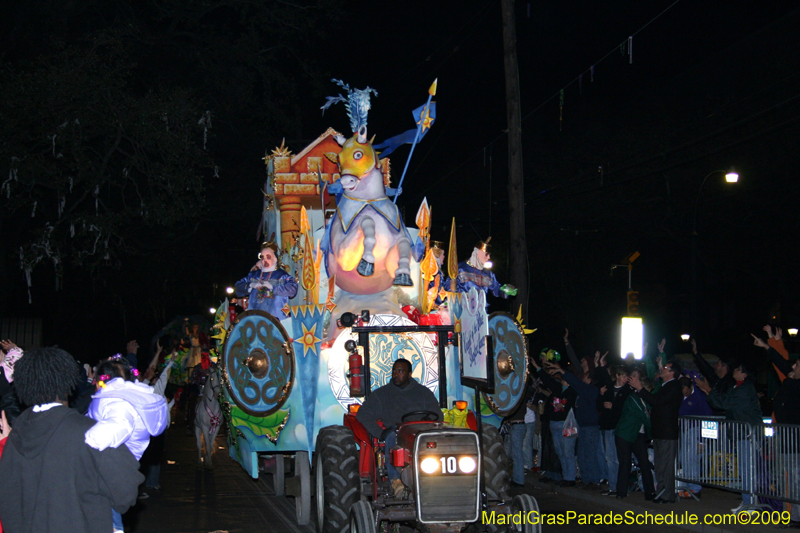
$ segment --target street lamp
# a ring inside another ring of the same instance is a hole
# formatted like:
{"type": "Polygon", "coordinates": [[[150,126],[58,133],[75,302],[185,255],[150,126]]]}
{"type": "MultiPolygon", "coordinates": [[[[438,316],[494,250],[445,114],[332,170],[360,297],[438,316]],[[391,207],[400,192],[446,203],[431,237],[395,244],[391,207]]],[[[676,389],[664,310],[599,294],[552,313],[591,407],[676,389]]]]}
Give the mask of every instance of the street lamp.
{"type": "Polygon", "coordinates": [[[720,173],[724,173],[725,177],[726,183],[738,183],[739,175],[733,168],[727,171],[723,170],[715,170],[706,175],[701,184],[695,202],[693,218],[692,235],[697,236],[697,214],[700,197],[704,186],[710,176],[720,173]]]}
{"type": "Polygon", "coordinates": [[[703,188],[709,178],[714,175],[720,174],[724,174],[726,183],[737,183],[740,175],[732,168],[729,170],[716,170],[711,172],[704,177],[697,194],[693,213],[692,226],[691,254],[692,264],[692,280],[691,303],[691,319],[693,327],[697,328],[698,315],[697,306],[697,280],[698,276],[697,269],[698,258],[697,239],[697,217],[699,202],[703,188]]]}
{"type": "Polygon", "coordinates": [[[798,333],[798,328],[788,328],[788,334],[792,337],[796,337],[798,333]]]}

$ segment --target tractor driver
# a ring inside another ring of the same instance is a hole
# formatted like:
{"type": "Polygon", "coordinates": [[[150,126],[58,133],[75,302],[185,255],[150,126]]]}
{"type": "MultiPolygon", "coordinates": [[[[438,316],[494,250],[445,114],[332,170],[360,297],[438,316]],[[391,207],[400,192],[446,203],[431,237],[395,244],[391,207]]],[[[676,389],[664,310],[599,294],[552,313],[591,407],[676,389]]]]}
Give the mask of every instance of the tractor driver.
{"type": "MultiPolygon", "coordinates": [[[[401,423],[404,415],[416,411],[428,411],[436,415],[439,422],[443,420],[442,411],[434,394],[411,377],[412,365],[407,359],[398,359],[393,364],[391,381],[370,394],[357,412],[356,418],[373,437],[385,442],[385,448],[387,452],[396,445],[396,426],[401,423]],[[382,421],[383,428],[377,422],[382,421]]],[[[396,497],[401,497],[404,487],[398,472],[387,457],[386,463],[389,477],[396,497]]]]}

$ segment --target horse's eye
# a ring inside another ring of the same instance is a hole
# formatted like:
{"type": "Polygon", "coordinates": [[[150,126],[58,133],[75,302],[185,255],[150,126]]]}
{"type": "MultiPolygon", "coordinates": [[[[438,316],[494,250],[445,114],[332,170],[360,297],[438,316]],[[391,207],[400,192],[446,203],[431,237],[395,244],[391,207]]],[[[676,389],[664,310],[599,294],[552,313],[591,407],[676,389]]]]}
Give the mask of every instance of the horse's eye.
{"type": "Polygon", "coordinates": [[[355,151],[357,152],[354,152],[353,157],[355,160],[360,160],[363,156],[363,152],[359,151],[355,151]]]}

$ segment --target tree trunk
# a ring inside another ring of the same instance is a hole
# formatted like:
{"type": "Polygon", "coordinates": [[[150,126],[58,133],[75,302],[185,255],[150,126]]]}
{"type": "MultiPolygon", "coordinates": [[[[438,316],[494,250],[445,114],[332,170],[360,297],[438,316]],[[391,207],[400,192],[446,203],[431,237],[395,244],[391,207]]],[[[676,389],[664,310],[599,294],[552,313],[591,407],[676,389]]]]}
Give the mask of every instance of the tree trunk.
{"type": "Polygon", "coordinates": [[[511,283],[517,287],[516,306],[521,305],[523,321],[527,321],[528,313],[528,269],[522,153],[520,95],[515,23],[514,0],[501,0],[503,22],[504,60],[506,83],[506,92],[508,135],[508,164],[509,170],[508,181],[510,236],[510,251],[509,256],[511,283]]]}

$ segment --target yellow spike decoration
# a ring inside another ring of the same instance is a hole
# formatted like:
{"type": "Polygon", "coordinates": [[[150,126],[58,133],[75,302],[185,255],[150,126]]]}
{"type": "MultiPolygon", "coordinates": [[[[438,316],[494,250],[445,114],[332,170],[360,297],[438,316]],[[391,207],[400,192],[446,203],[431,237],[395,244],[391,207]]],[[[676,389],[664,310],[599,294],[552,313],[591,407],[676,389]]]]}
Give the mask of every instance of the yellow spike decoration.
{"type": "Polygon", "coordinates": [[[300,217],[300,229],[301,233],[306,234],[310,230],[310,226],[307,212],[305,206],[301,206],[300,217]]]}
{"type": "Polygon", "coordinates": [[[438,292],[438,286],[432,288],[432,291],[428,291],[427,288],[430,282],[438,270],[438,265],[432,250],[428,249],[424,258],[420,266],[424,281],[420,289],[420,294],[425,296],[422,302],[423,309],[422,310],[423,314],[428,314],[438,292]]]}
{"type": "Polygon", "coordinates": [[[451,282],[450,292],[456,292],[456,279],[458,275],[458,261],[457,256],[456,233],[456,227],[455,218],[453,217],[452,222],[450,238],[447,261],[448,261],[448,272],[451,282]]]}
{"type": "Polygon", "coordinates": [[[415,223],[419,229],[419,237],[427,244],[428,229],[430,224],[430,209],[427,202],[427,198],[424,198],[418,210],[415,223]]]}
{"type": "Polygon", "coordinates": [[[302,269],[302,286],[308,292],[307,300],[312,304],[316,303],[316,293],[317,281],[315,264],[312,252],[313,248],[312,247],[311,240],[308,233],[304,233],[303,245],[304,253],[302,269]]]}
{"type": "MultiPolygon", "coordinates": [[[[429,231],[431,216],[431,211],[427,202],[427,198],[424,198],[418,210],[415,222],[419,230],[419,237],[425,248],[425,254],[428,254],[429,246],[429,231]]],[[[426,282],[421,268],[420,275],[420,286],[418,302],[418,306],[423,314],[427,314],[429,308],[426,304],[425,288],[431,278],[427,278],[426,282]]]]}
{"type": "Polygon", "coordinates": [[[521,304],[517,315],[516,320],[522,330],[524,334],[531,334],[535,332],[539,328],[530,329],[526,328],[526,327],[523,322],[522,315],[522,307],[521,304]]]}

